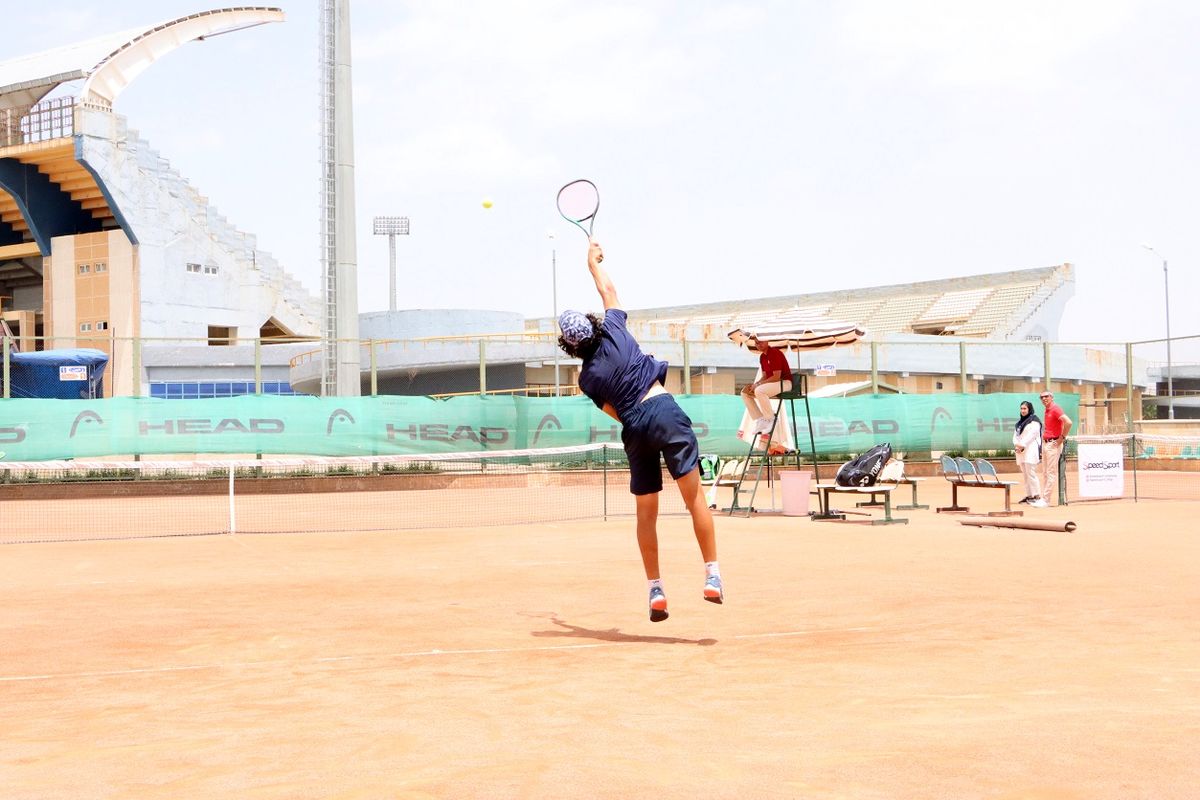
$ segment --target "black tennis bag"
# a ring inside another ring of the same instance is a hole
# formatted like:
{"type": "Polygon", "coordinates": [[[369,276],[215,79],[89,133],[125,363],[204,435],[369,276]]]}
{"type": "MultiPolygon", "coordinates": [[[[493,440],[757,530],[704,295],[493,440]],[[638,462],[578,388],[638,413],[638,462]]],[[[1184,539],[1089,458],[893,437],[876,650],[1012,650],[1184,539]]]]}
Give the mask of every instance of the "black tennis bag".
{"type": "Polygon", "coordinates": [[[878,477],[884,466],[892,458],[892,449],[889,443],[883,443],[873,447],[859,456],[847,462],[840,467],[835,478],[835,484],[842,486],[858,486],[862,487],[875,485],[878,477]]]}

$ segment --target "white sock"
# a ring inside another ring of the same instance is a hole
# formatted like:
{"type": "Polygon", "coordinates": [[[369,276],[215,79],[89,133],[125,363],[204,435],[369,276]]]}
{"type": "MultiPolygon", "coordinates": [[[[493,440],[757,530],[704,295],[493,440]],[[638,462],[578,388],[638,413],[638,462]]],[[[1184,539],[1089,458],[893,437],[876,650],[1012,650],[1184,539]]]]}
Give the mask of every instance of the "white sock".
{"type": "Polygon", "coordinates": [[[657,588],[661,590],[663,589],[663,584],[661,579],[654,579],[648,581],[649,585],[649,591],[657,588]]]}
{"type": "Polygon", "coordinates": [[[709,562],[705,562],[706,577],[711,577],[713,576],[720,577],[720,569],[717,561],[713,561],[709,562]]]}

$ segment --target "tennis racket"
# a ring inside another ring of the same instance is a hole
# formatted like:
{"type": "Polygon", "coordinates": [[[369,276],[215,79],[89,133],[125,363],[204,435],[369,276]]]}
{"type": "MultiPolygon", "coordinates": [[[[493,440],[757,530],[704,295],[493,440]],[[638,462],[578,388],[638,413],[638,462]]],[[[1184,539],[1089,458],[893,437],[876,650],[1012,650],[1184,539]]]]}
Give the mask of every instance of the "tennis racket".
{"type": "Polygon", "coordinates": [[[557,197],[558,210],[565,219],[581,229],[590,241],[592,237],[592,229],[599,205],[599,197],[597,187],[590,180],[580,179],[568,183],[559,190],[557,197]]]}

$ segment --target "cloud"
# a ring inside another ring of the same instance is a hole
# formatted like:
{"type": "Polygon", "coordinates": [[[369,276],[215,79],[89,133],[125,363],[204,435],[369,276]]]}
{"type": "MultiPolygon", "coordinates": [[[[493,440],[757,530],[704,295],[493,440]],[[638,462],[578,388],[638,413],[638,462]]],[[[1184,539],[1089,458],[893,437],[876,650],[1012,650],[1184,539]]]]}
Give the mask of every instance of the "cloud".
{"type": "Polygon", "coordinates": [[[838,22],[841,42],[866,65],[883,74],[903,74],[907,79],[922,72],[933,84],[1026,87],[1055,83],[1057,69],[1072,57],[1119,32],[1135,11],[1134,5],[1126,0],[1007,0],[1002,3],[978,3],[955,0],[912,0],[900,4],[886,0],[855,0],[838,22]]]}

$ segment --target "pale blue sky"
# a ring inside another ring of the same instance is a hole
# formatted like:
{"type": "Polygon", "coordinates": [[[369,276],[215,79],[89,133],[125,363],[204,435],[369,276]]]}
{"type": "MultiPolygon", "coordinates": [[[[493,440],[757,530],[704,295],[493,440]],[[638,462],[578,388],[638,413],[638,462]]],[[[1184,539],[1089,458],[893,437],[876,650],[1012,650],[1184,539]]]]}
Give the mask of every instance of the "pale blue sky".
{"type": "MultiPolygon", "coordinates": [[[[400,241],[401,307],[502,309],[547,316],[551,309],[549,231],[557,234],[559,308],[598,305],[583,264],[584,237],[556,216],[553,193],[565,181],[585,175],[598,183],[603,201],[596,228],[625,306],[632,308],[850,288],[1072,262],[1078,267],[1077,293],[1063,320],[1063,340],[1118,340],[1162,336],[1162,263],[1138,246],[1149,241],[1171,260],[1172,333],[1200,333],[1190,306],[1200,289],[1197,209],[1200,73],[1200,4],[1181,0],[1007,0],[1000,2],[849,0],[829,2],[388,2],[353,2],[360,311],[387,308],[387,245],[369,232],[374,214],[408,215],[414,232],[400,241]]],[[[189,45],[158,62],[119,98],[116,109],[236,225],[251,233],[312,291],[317,291],[316,6],[308,1],[280,3],[289,21],[189,45]]],[[[194,0],[127,0],[113,4],[49,0],[36,4],[6,3],[2,59],[207,8],[194,0]]]]}

